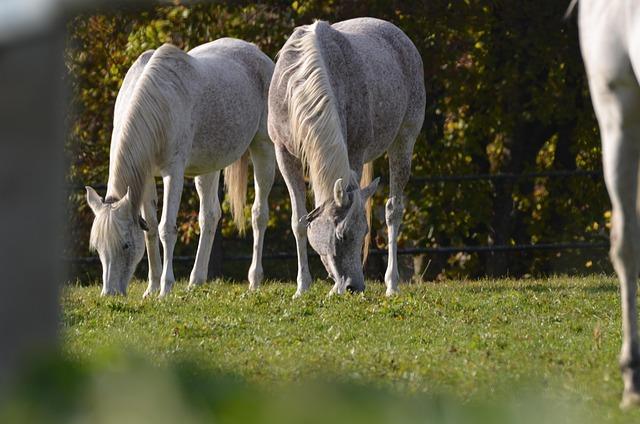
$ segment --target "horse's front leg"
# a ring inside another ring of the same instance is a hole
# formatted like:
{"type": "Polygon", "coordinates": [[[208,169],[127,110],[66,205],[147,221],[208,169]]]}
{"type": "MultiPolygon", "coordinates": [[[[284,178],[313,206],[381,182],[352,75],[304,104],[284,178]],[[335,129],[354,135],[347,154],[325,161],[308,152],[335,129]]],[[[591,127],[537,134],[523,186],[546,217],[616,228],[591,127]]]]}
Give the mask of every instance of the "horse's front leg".
{"type": "Polygon", "coordinates": [[[388,262],[385,274],[386,295],[390,296],[398,292],[398,285],[400,278],[398,269],[397,248],[397,240],[404,212],[403,193],[410,176],[412,151],[416,136],[408,131],[405,133],[401,133],[388,151],[390,174],[390,194],[385,206],[385,218],[388,230],[388,262]]]}
{"type": "Polygon", "coordinates": [[[195,185],[200,201],[199,217],[200,235],[196,257],[190,277],[189,284],[190,288],[204,283],[207,279],[208,268],[213,244],[219,220],[222,214],[218,194],[218,189],[220,170],[215,172],[200,176],[195,177],[195,185]]]}
{"type": "Polygon", "coordinates": [[[287,186],[290,195],[292,214],[291,222],[292,228],[296,242],[298,263],[297,286],[297,290],[293,297],[298,297],[308,289],[311,283],[311,277],[309,269],[307,253],[307,233],[306,224],[299,221],[307,214],[305,202],[306,188],[302,171],[302,166],[301,161],[292,155],[282,146],[276,145],[276,157],[279,168],[287,186]]]}
{"type": "Polygon", "coordinates": [[[591,75],[590,82],[592,97],[601,129],[604,175],[612,206],[611,239],[610,257],[620,281],[620,291],[622,311],[623,340],[620,357],[620,364],[624,386],[622,406],[627,407],[640,405],[640,341],[638,333],[637,304],[637,280],[640,269],[640,226],[638,220],[638,168],[640,164],[640,149],[636,143],[640,138],[640,124],[637,119],[637,113],[640,109],[640,87],[626,84],[635,76],[616,77],[596,75],[591,75]]]}
{"type": "Polygon", "coordinates": [[[160,297],[166,296],[171,289],[175,281],[172,262],[175,244],[177,240],[177,229],[176,224],[177,218],[183,186],[184,170],[180,169],[163,176],[163,184],[164,188],[163,201],[163,208],[159,231],[164,253],[163,264],[163,270],[160,283],[160,297]]]}
{"type": "Polygon", "coordinates": [[[268,221],[269,212],[268,197],[273,185],[275,170],[275,158],[273,144],[266,136],[257,135],[250,147],[251,158],[253,163],[254,173],[255,199],[252,208],[253,250],[252,262],[248,272],[249,288],[253,290],[258,288],[264,277],[262,262],[262,258],[264,237],[268,221]]]}
{"type": "Polygon", "coordinates": [[[640,123],[638,119],[640,108],[640,88],[638,84],[640,76],[640,57],[627,54],[628,45],[619,38],[619,32],[614,30],[617,23],[613,18],[622,16],[622,6],[603,16],[600,11],[602,5],[597,2],[580,2],[580,42],[589,80],[592,101],[598,119],[602,141],[603,168],[606,186],[611,200],[612,210],[610,258],[620,281],[623,339],[620,355],[620,365],[624,386],[621,407],[640,406],[640,340],[638,332],[637,301],[637,281],[640,268],[640,226],[638,220],[638,168],[640,164],[640,123]]]}
{"type": "Polygon", "coordinates": [[[153,293],[157,292],[160,288],[160,282],[162,270],[162,262],[160,254],[158,234],[157,199],[157,192],[155,183],[155,179],[151,177],[148,182],[145,191],[145,199],[142,206],[141,211],[143,217],[147,223],[148,229],[145,233],[145,241],[148,260],[148,286],[143,295],[145,298],[153,293]]]}

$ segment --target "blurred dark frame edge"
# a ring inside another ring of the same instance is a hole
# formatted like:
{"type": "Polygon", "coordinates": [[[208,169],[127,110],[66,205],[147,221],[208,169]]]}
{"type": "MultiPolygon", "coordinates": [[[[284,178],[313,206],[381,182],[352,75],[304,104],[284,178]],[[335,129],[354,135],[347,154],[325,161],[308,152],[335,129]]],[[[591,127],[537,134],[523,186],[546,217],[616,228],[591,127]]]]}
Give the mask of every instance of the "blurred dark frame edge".
{"type": "Polygon", "coordinates": [[[0,40],[0,161],[0,242],[0,269],[4,272],[0,284],[0,401],[9,393],[22,366],[34,358],[58,350],[62,328],[60,317],[60,291],[68,271],[59,260],[59,254],[65,241],[62,232],[64,220],[61,198],[64,194],[65,161],[64,145],[69,125],[65,118],[65,112],[71,106],[64,66],[64,51],[67,40],[67,24],[79,14],[136,13],[159,5],[213,3],[241,6],[249,2],[140,1],[108,0],[86,1],[56,1],[52,13],[31,28],[22,28],[17,32],[0,40]]]}

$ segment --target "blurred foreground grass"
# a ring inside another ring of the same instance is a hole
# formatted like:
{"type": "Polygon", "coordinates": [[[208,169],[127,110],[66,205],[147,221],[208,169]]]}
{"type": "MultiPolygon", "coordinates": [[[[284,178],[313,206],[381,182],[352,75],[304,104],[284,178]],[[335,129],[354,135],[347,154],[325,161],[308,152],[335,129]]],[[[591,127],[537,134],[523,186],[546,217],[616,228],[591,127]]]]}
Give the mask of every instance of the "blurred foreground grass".
{"type": "Polygon", "coordinates": [[[99,298],[99,287],[68,287],[63,296],[63,357],[38,364],[25,374],[13,399],[0,409],[0,422],[28,421],[95,422],[309,422],[391,423],[404,422],[454,423],[639,422],[640,411],[622,412],[617,407],[622,386],[617,365],[620,336],[618,288],[613,277],[572,278],[558,277],[544,280],[512,280],[432,283],[403,285],[401,295],[387,300],[381,283],[370,283],[365,294],[326,298],[329,286],[318,282],[303,299],[292,300],[294,284],[268,283],[257,293],[248,293],[245,285],[219,281],[188,293],[181,284],[164,300],[142,300],[143,283],[134,284],[127,298],[99,298]]]}

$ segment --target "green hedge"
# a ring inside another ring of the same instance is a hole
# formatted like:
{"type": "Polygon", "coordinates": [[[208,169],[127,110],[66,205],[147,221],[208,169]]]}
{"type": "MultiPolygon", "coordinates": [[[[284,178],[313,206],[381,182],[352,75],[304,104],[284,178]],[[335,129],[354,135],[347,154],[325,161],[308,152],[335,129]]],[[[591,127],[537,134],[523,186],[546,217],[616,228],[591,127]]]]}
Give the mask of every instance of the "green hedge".
{"type": "MultiPolygon", "coordinates": [[[[253,42],[273,58],[294,28],[318,18],[334,22],[358,16],[374,16],[396,23],[414,42],[423,56],[428,100],[424,127],[414,152],[413,176],[576,169],[598,170],[600,166],[599,139],[580,57],[575,21],[563,21],[564,3],[551,0],[532,2],[500,1],[491,2],[470,1],[310,1],[162,6],[147,10],[130,10],[117,13],[76,16],[70,21],[66,60],[72,91],[73,112],[69,116],[70,133],[67,145],[70,184],[106,183],[113,107],[118,88],[129,66],[141,52],[169,41],[185,49],[228,35],[253,42]]],[[[407,206],[400,247],[537,243],[563,241],[601,241],[606,239],[610,205],[600,178],[571,177],[559,179],[544,178],[501,183],[482,181],[454,183],[412,184],[407,191],[407,206]]],[[[431,255],[416,271],[429,278],[508,274],[513,275],[600,271],[608,266],[604,251],[534,253],[431,255]]],[[[289,227],[289,200],[282,186],[271,197],[270,233],[266,246],[269,251],[295,251],[289,227]]],[[[88,231],[92,218],[81,191],[69,195],[70,239],[67,256],[87,256],[88,231]]],[[[192,254],[197,243],[197,200],[194,193],[185,192],[179,223],[181,241],[177,254],[192,254]]],[[[374,247],[385,248],[384,201],[386,186],[376,196],[374,210],[374,247]]],[[[229,254],[250,252],[249,240],[238,241],[229,218],[222,227],[229,254]]],[[[375,162],[376,175],[386,176],[388,172],[385,159],[375,162]]],[[[373,258],[370,271],[376,275],[384,264],[373,258]]]]}

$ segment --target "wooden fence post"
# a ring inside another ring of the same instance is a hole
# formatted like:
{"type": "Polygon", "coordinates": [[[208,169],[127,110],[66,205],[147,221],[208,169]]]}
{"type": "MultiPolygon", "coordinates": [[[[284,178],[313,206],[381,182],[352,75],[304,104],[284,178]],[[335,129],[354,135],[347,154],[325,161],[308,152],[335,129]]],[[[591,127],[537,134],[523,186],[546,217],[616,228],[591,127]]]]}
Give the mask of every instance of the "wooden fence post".
{"type": "Polygon", "coordinates": [[[46,351],[56,346],[59,327],[59,290],[62,280],[63,270],[60,258],[63,245],[63,188],[64,170],[63,166],[65,111],[67,107],[63,79],[64,26],[62,21],[49,23],[8,40],[0,39],[0,167],[0,267],[2,273],[0,287],[0,386],[7,384],[16,371],[32,354],[46,351]]]}

